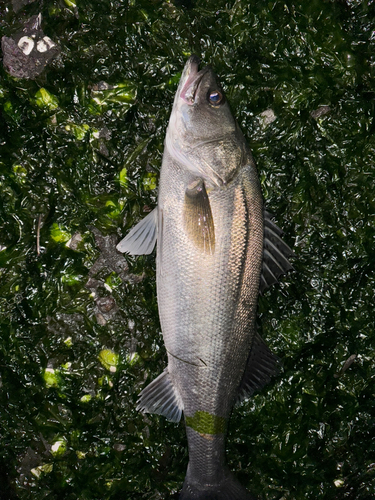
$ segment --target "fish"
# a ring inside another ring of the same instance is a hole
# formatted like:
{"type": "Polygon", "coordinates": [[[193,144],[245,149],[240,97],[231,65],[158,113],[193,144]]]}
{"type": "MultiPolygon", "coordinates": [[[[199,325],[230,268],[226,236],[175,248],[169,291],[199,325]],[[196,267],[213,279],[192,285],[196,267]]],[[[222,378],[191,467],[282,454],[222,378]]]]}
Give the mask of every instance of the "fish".
{"type": "Polygon", "coordinates": [[[157,207],[138,223],[116,247],[118,251],[134,255],[151,254],[156,244],[156,282],[158,307],[163,338],[169,362],[164,371],[140,392],[137,410],[162,415],[174,423],[184,418],[188,442],[189,460],[185,479],[180,494],[180,500],[249,500],[255,498],[237,480],[226,464],[225,442],[230,416],[234,406],[264,387],[280,369],[280,362],[257,332],[256,321],[259,294],[278,281],[281,275],[293,269],[289,259],[295,254],[283,240],[281,231],[265,208],[255,162],[242,132],[232,114],[226,97],[218,78],[210,66],[199,69],[200,59],[193,54],[186,62],[175,97],[165,138],[159,186],[157,207]]]}

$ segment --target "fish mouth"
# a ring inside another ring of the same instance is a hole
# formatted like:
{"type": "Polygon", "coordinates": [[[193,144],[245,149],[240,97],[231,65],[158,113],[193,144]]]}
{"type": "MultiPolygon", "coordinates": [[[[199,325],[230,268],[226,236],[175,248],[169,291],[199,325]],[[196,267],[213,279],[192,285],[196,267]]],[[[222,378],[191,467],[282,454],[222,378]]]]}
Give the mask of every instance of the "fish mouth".
{"type": "Polygon", "coordinates": [[[199,70],[199,66],[200,60],[196,55],[192,55],[186,63],[184,72],[186,77],[186,80],[184,84],[180,93],[180,97],[188,104],[191,105],[195,103],[195,97],[200,83],[203,77],[209,69],[209,65],[199,70]]]}

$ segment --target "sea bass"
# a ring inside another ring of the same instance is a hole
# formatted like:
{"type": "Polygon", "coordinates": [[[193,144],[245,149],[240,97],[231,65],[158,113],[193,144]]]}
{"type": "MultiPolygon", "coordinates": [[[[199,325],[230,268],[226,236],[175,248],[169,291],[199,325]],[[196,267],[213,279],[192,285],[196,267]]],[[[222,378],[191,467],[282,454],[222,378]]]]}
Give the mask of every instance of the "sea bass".
{"type": "Polygon", "coordinates": [[[227,468],[225,458],[225,439],[229,419],[233,406],[264,386],[278,370],[278,361],[256,331],[258,294],[277,281],[279,276],[292,268],[288,258],[294,254],[280,237],[282,233],[265,210],[255,163],[243,135],[231,113],[223,91],[211,67],[199,68],[199,58],[191,56],[185,66],[175,98],[166,135],[158,196],[158,206],[131,230],[117,246],[119,251],[137,255],[151,253],[157,241],[157,298],[163,338],[168,356],[168,367],[141,392],[138,407],[141,411],[159,414],[174,422],[179,421],[184,413],[189,451],[189,463],[180,499],[251,500],[251,496],[227,468]]]}

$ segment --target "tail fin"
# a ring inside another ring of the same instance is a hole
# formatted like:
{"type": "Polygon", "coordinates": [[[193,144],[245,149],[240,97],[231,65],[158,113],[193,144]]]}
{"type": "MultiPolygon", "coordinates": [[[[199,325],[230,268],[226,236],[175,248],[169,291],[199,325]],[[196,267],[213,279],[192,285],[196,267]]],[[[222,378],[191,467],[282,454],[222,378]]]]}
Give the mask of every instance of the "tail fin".
{"type": "Polygon", "coordinates": [[[237,480],[232,474],[228,472],[224,476],[222,481],[216,485],[201,485],[190,483],[186,478],[182,490],[180,494],[179,500],[256,500],[237,480]]]}

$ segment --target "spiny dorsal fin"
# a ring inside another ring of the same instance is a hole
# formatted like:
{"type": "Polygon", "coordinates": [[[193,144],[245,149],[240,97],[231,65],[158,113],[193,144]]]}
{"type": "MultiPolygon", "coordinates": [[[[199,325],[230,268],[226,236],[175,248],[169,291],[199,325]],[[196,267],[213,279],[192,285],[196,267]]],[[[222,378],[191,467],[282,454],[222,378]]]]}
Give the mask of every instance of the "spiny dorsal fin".
{"type": "Polygon", "coordinates": [[[183,408],[182,401],[171,380],[168,369],[165,369],[163,373],[160,375],[141,391],[136,409],[146,413],[153,413],[165,416],[169,421],[176,422],[180,421],[183,408]]]}
{"type": "Polygon", "coordinates": [[[203,180],[199,179],[191,183],[186,190],[185,195],[185,201],[184,220],[187,233],[196,246],[200,248],[204,253],[213,254],[215,247],[215,237],[214,224],[209,200],[203,180]]]}
{"type": "Polygon", "coordinates": [[[157,207],[131,229],[125,238],[120,241],[116,248],[122,253],[126,252],[132,255],[144,255],[149,254],[153,251],[157,237],[158,213],[157,207]]]}
{"type": "Polygon", "coordinates": [[[264,250],[263,265],[260,283],[260,293],[262,293],[273,284],[278,282],[278,278],[293,268],[288,259],[295,256],[294,252],[291,249],[281,238],[283,231],[271,220],[272,216],[268,211],[264,210],[264,250]]]}
{"type": "Polygon", "coordinates": [[[251,396],[254,392],[262,389],[270,381],[272,376],[276,375],[280,370],[280,361],[278,357],[272,353],[258,333],[256,333],[254,339],[242,380],[239,389],[236,403],[240,403],[245,399],[251,396]]]}

